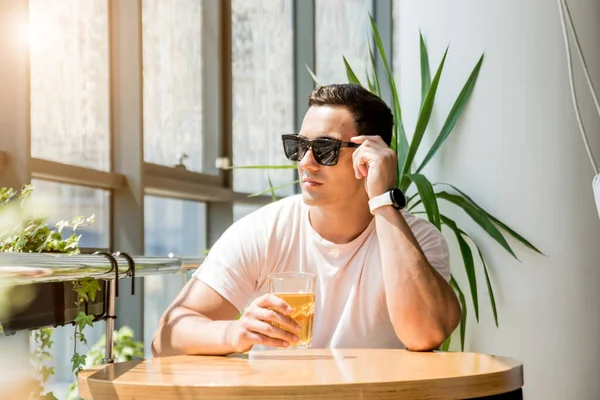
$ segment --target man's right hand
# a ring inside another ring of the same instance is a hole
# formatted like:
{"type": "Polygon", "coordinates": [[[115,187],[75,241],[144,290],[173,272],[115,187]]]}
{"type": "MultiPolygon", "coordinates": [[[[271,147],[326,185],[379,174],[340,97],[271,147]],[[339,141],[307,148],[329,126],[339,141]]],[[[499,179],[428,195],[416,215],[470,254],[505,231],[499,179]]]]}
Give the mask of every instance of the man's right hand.
{"type": "Polygon", "coordinates": [[[235,352],[242,353],[251,349],[254,344],[259,344],[271,347],[275,347],[284,348],[289,346],[290,342],[294,342],[298,340],[296,334],[300,333],[301,327],[290,316],[292,309],[288,304],[273,294],[266,294],[254,300],[238,320],[232,322],[229,327],[228,332],[228,341],[235,352]],[[285,328],[285,330],[273,325],[274,322],[285,328]]]}

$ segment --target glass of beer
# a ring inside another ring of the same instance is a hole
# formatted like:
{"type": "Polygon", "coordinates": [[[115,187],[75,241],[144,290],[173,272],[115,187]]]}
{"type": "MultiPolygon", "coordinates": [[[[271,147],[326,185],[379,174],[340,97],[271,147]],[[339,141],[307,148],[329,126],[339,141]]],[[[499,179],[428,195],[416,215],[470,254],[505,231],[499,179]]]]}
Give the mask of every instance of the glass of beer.
{"type": "MultiPolygon", "coordinates": [[[[289,349],[305,349],[310,347],[312,340],[312,332],[314,315],[316,283],[316,276],[312,274],[300,272],[286,272],[282,273],[269,274],[269,292],[284,300],[293,310],[290,317],[296,321],[302,328],[298,336],[299,340],[290,344],[289,349]]],[[[284,327],[274,324],[280,328],[285,329],[284,327]]]]}

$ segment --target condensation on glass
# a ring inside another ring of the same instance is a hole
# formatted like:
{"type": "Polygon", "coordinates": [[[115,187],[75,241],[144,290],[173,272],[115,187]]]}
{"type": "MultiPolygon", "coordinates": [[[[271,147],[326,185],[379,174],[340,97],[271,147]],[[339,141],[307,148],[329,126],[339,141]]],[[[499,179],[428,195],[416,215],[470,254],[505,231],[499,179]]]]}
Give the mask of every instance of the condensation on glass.
{"type": "MultiPolygon", "coordinates": [[[[152,256],[166,256],[170,254],[183,257],[202,256],[207,249],[206,232],[206,204],[198,202],[149,196],[145,196],[144,207],[144,219],[145,255],[152,256]]],[[[163,313],[179,293],[185,284],[185,274],[175,274],[167,275],[148,276],[144,278],[144,331],[145,357],[152,357],[150,345],[163,313]]]]}
{"type": "Polygon", "coordinates": [[[29,0],[30,26],[28,34],[30,47],[31,87],[31,153],[33,157],[106,171],[110,169],[109,108],[108,0],[29,0]]]}
{"type": "Polygon", "coordinates": [[[348,82],[345,66],[343,60],[345,56],[363,86],[367,86],[365,70],[371,70],[368,46],[371,35],[371,27],[368,13],[373,14],[372,4],[374,0],[315,0],[315,37],[316,73],[320,84],[343,83],[348,82]]]}
{"type": "MultiPolygon", "coordinates": [[[[233,166],[262,165],[290,165],[283,152],[281,134],[294,132],[293,48],[293,20],[292,11],[293,5],[291,0],[232,0],[232,27],[233,127],[233,166]]],[[[239,192],[255,193],[269,188],[269,177],[275,187],[293,182],[295,173],[291,170],[234,170],[234,189],[239,192]]],[[[276,192],[278,196],[294,194],[294,186],[289,186],[276,192]]]]}
{"type": "MultiPolygon", "coordinates": [[[[202,98],[203,92],[202,1],[191,0],[166,1],[162,0],[142,0],[143,98],[144,158],[146,162],[173,167],[182,162],[188,170],[203,172],[203,109],[202,98]]],[[[213,136],[219,132],[210,132],[213,136]]]]}

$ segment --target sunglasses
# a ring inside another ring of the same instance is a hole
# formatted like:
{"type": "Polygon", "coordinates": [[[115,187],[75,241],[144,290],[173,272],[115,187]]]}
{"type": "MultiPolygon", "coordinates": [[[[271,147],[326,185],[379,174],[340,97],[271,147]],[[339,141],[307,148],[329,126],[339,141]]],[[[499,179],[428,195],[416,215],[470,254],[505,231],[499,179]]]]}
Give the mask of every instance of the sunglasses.
{"type": "Polygon", "coordinates": [[[339,151],[341,147],[355,148],[360,146],[359,144],[350,142],[344,142],[339,140],[327,138],[321,138],[313,140],[309,140],[293,134],[282,135],[284,151],[287,158],[292,161],[301,161],[308,150],[311,149],[314,157],[317,163],[324,166],[332,166],[337,164],[339,157],[339,151]]]}

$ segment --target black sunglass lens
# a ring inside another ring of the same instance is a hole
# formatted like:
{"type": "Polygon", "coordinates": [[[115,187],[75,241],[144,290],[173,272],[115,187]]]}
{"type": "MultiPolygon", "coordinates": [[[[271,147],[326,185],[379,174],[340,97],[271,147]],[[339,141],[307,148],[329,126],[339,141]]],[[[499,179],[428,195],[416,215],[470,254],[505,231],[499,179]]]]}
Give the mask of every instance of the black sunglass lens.
{"type": "Polygon", "coordinates": [[[317,162],[321,164],[326,166],[330,166],[336,164],[339,154],[339,144],[334,142],[328,141],[316,141],[313,146],[313,153],[317,162]]]}
{"type": "Polygon", "coordinates": [[[287,158],[293,161],[297,161],[302,158],[305,152],[305,145],[303,145],[302,140],[298,138],[284,138],[284,150],[287,158]]]}

